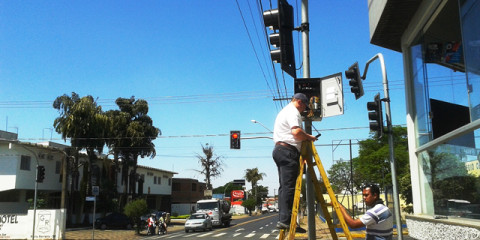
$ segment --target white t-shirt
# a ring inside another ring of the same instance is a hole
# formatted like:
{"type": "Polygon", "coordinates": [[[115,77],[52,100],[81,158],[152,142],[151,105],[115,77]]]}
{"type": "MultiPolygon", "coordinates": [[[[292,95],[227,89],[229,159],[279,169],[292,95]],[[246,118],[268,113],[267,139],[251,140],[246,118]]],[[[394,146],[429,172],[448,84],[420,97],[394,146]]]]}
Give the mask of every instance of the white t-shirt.
{"type": "Polygon", "coordinates": [[[274,128],[273,141],[276,143],[280,141],[291,145],[295,147],[300,151],[302,141],[298,141],[294,139],[292,132],[292,127],[298,127],[302,128],[302,119],[300,113],[291,101],[287,106],[286,106],[279,112],[275,121],[274,128]]]}

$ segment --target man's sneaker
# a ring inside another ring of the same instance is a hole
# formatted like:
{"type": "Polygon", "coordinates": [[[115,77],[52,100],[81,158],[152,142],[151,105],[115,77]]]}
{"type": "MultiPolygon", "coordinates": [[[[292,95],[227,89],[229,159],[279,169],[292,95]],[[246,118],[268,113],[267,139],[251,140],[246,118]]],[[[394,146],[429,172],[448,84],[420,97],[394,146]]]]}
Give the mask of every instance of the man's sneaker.
{"type": "Polygon", "coordinates": [[[279,222],[277,222],[276,228],[281,229],[289,229],[289,225],[279,222]]]}

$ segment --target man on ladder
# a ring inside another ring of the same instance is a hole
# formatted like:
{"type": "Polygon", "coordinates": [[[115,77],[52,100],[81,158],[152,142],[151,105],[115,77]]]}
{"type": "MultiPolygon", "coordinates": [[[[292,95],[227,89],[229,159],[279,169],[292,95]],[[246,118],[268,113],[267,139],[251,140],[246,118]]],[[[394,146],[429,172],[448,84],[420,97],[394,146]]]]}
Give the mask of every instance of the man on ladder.
{"type": "Polygon", "coordinates": [[[295,190],[296,180],[298,175],[299,167],[300,152],[302,141],[316,141],[316,137],[305,132],[302,128],[302,120],[301,113],[307,109],[308,105],[308,100],[305,94],[301,93],[296,93],[293,97],[290,103],[279,112],[275,121],[274,128],[273,138],[275,145],[272,155],[277,166],[279,178],[279,188],[278,192],[279,200],[279,220],[277,224],[277,228],[282,229],[289,229],[295,190]]]}

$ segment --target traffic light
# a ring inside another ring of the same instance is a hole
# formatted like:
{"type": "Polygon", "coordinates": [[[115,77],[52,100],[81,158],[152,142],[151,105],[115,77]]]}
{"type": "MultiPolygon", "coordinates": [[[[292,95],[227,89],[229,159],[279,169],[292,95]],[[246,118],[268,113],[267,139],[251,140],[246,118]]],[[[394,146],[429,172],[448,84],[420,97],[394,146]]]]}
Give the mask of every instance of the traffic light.
{"type": "Polygon", "coordinates": [[[42,183],[45,177],[45,167],[40,165],[38,166],[37,167],[37,177],[36,181],[40,183],[42,183]]]}
{"type": "Polygon", "coordinates": [[[381,94],[377,93],[374,98],[374,102],[367,102],[368,116],[370,121],[369,125],[371,131],[376,131],[377,133],[377,138],[381,138],[383,134],[383,120],[382,105],[382,101],[379,96],[381,94]]]}
{"type": "Polygon", "coordinates": [[[263,14],[264,24],[275,32],[269,35],[270,43],[277,48],[270,51],[272,60],[273,62],[281,64],[281,69],[294,78],[296,78],[296,74],[294,50],[292,31],[294,30],[294,22],[293,7],[285,0],[278,0],[278,8],[265,11],[263,14]]]}
{"type": "Polygon", "coordinates": [[[233,149],[240,149],[240,131],[230,131],[230,148],[233,149]]]}
{"type": "Polygon", "coordinates": [[[347,79],[350,79],[349,84],[351,87],[351,92],[354,93],[356,99],[358,99],[364,95],[364,93],[362,81],[358,65],[358,62],[355,62],[345,73],[347,79]]]}

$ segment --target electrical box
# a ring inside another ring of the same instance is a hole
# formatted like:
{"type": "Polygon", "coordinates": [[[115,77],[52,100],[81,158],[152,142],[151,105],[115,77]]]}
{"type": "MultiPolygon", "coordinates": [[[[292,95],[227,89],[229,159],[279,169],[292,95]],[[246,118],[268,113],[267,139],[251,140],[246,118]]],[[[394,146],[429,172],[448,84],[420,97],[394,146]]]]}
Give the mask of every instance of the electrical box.
{"type": "Polygon", "coordinates": [[[312,121],[321,121],[325,117],[329,117],[338,115],[342,115],[344,111],[343,102],[342,72],[320,78],[307,78],[295,79],[294,84],[294,89],[295,93],[304,93],[307,97],[309,99],[308,110],[302,113],[303,117],[312,121]]]}

